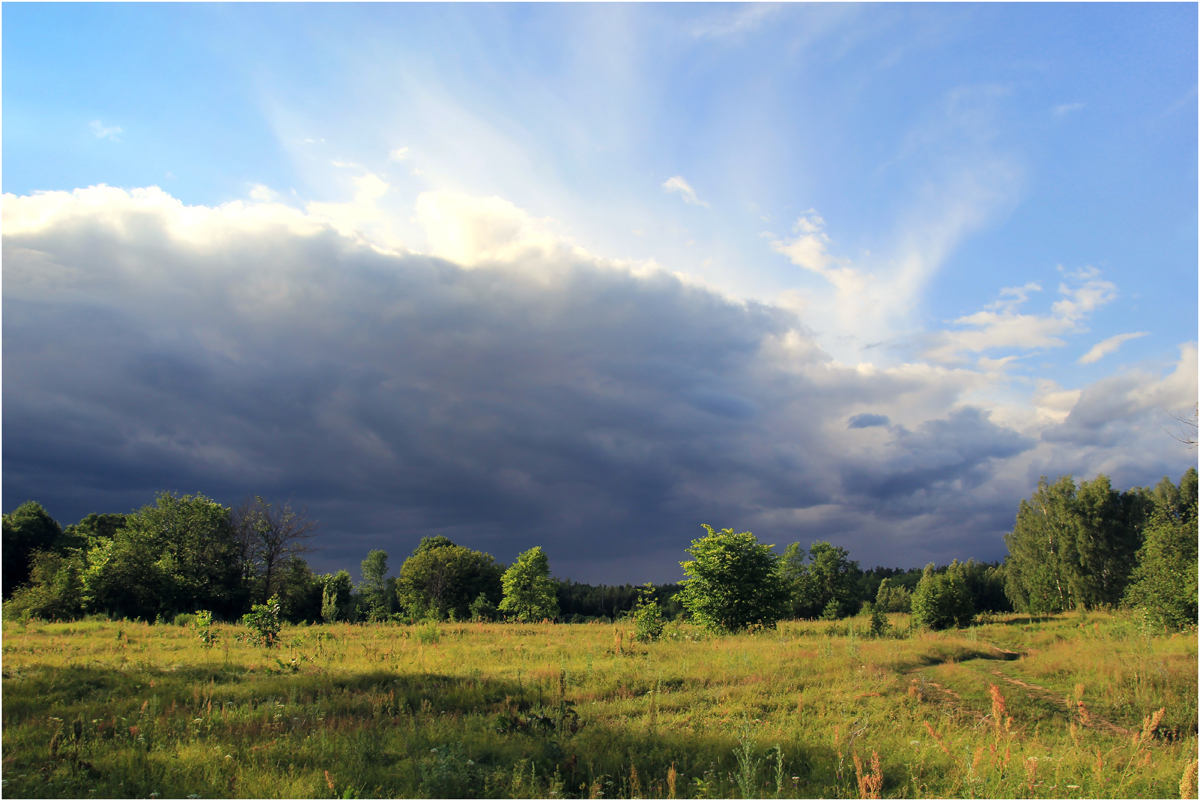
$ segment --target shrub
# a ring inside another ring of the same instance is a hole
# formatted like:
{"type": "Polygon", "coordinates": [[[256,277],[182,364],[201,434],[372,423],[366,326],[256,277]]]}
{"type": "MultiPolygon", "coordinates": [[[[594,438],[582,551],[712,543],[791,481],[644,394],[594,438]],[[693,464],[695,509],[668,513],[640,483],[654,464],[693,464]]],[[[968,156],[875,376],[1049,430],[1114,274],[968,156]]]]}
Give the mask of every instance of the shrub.
{"type": "Polygon", "coordinates": [[[176,618],[177,622],[180,617],[188,617],[192,618],[191,626],[197,633],[197,638],[207,646],[211,646],[215,644],[217,640],[216,631],[212,629],[213,615],[210,611],[199,610],[193,615],[178,615],[176,618]]]}
{"type": "Polygon", "coordinates": [[[968,627],[974,618],[974,608],[970,592],[961,574],[959,563],[955,561],[944,573],[935,573],[933,564],[928,565],[912,597],[913,624],[936,630],[952,627],[968,627]]]}
{"type": "Polygon", "coordinates": [[[264,604],[256,604],[252,606],[251,612],[246,614],[243,619],[244,625],[251,629],[251,640],[256,643],[268,648],[273,647],[276,643],[281,626],[280,609],[280,604],[277,596],[273,596],[264,604]]]}
{"type": "Polygon", "coordinates": [[[869,625],[871,635],[875,637],[881,637],[886,635],[891,629],[891,625],[886,616],[884,607],[881,604],[868,602],[865,606],[865,610],[869,615],[869,625]]]}
{"type": "Polygon", "coordinates": [[[488,622],[493,621],[498,617],[499,612],[495,604],[492,603],[485,592],[480,592],[476,599],[470,603],[469,609],[472,620],[478,622],[488,622]]]}
{"type": "Polygon", "coordinates": [[[185,628],[192,627],[196,620],[196,614],[190,613],[177,613],[173,620],[173,624],[178,627],[185,628]]]}
{"type": "Polygon", "coordinates": [[[440,630],[436,620],[429,620],[417,627],[416,634],[418,642],[425,644],[437,644],[440,640],[440,630]]]}
{"type": "Polygon", "coordinates": [[[911,613],[912,593],[903,585],[892,586],[888,578],[884,578],[881,583],[875,599],[875,605],[882,608],[883,612],[911,613]]]}
{"type": "Polygon", "coordinates": [[[664,622],[659,604],[655,598],[652,586],[647,584],[645,588],[640,590],[637,605],[633,615],[635,626],[635,637],[640,642],[650,642],[659,639],[662,635],[664,627],[664,622]]]}

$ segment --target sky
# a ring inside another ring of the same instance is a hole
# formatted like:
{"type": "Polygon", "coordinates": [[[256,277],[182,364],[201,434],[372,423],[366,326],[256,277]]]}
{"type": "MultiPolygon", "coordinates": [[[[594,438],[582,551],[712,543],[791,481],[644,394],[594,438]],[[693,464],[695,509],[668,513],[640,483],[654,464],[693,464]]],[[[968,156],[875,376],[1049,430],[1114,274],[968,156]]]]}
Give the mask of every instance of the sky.
{"type": "Polygon", "coordinates": [[[1044,477],[1108,475],[1119,489],[1178,479],[1198,454],[1174,438],[1197,404],[1197,8],[1195,4],[529,4],[3,4],[3,510],[33,498],[65,525],[93,512],[131,512],[164,491],[204,494],[228,505],[255,494],[303,506],[320,525],[313,567],[355,571],[369,549],[387,550],[394,570],[424,536],[443,535],[506,562],[540,544],[558,577],[606,583],[675,581],[702,524],[753,532],[765,543],[832,541],[866,567],[1002,559],[1018,505],[1044,477]]]}

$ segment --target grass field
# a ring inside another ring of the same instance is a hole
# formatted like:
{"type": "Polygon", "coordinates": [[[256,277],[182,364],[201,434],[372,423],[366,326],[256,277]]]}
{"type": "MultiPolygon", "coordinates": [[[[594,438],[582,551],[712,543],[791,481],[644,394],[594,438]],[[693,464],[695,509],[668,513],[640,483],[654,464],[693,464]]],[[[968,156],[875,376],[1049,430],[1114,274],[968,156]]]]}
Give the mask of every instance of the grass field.
{"type": "Polygon", "coordinates": [[[1197,747],[1197,636],[1149,636],[1129,617],[1094,614],[1037,620],[1012,615],[965,631],[874,639],[863,636],[865,621],[789,623],[759,634],[713,637],[687,625],[673,625],[660,643],[633,643],[631,627],[600,625],[431,624],[284,628],[280,647],[270,650],[244,643],[240,626],[217,626],[218,641],[207,647],[186,627],[106,622],[3,624],[3,792],[6,797],[816,797],[1174,797],[1195,796],[1197,747]]]}

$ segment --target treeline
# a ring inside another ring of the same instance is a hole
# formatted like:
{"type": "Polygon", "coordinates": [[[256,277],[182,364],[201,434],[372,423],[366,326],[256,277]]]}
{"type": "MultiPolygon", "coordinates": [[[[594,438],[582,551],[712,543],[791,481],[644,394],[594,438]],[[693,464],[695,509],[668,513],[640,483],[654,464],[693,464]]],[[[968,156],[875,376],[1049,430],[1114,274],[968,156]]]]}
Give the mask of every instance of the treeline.
{"type": "Polygon", "coordinates": [[[1197,625],[1197,470],[1191,467],[1176,485],[1165,477],[1152,489],[1136,487],[1126,491],[1115,490],[1105,474],[1077,485],[1071,476],[1060,477],[1053,485],[1043,478],[1031,499],[1021,502],[1013,531],[1005,537],[1008,548],[1005,590],[1017,611],[1046,615],[1067,610],[1124,607],[1142,609],[1155,624],[1175,629],[1197,625]]]}
{"type": "MultiPolygon", "coordinates": [[[[3,516],[3,589],[5,614],[61,621],[91,614],[156,622],[205,609],[226,620],[236,620],[272,598],[282,619],[291,622],[542,619],[570,622],[611,621],[631,615],[651,601],[665,620],[686,616],[681,585],[594,585],[552,578],[545,552],[533,547],[509,565],[443,537],[426,537],[391,576],[387,551],[371,550],[361,564],[361,580],[356,584],[347,570],[317,575],[306,561],[317,525],[289,503],[273,503],[257,497],[229,509],[205,497],[162,493],[153,504],[129,514],[93,514],[64,529],[33,501],[3,516]]],[[[1105,475],[1077,486],[1069,475],[1050,485],[1044,478],[1032,498],[1020,504],[1004,563],[955,562],[943,567],[861,569],[845,549],[819,540],[807,549],[793,543],[772,560],[783,618],[838,619],[861,613],[910,612],[926,626],[966,625],[979,613],[1019,611],[1034,614],[1118,606],[1142,608],[1155,623],[1174,628],[1195,625],[1197,614],[1197,474],[1191,468],[1177,485],[1165,478],[1153,489],[1114,490],[1105,475]]]]}

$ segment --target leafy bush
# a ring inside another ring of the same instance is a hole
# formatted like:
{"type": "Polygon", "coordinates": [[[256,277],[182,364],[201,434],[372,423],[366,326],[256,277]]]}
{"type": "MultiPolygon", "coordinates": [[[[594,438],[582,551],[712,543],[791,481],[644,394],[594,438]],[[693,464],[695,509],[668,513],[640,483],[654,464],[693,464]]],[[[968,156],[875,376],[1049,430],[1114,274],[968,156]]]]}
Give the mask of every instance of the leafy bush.
{"type": "Polygon", "coordinates": [[[251,630],[251,641],[269,648],[276,644],[281,627],[280,604],[277,596],[273,596],[264,604],[256,604],[252,606],[251,612],[246,614],[243,619],[243,623],[251,630]]]}
{"type": "Polygon", "coordinates": [[[191,617],[192,621],[191,625],[197,633],[197,638],[207,646],[211,646],[215,644],[217,640],[217,635],[215,631],[212,627],[213,621],[213,615],[211,611],[199,610],[193,615],[181,615],[177,616],[177,622],[179,617],[191,617]]]}
{"type": "Polygon", "coordinates": [[[499,611],[487,596],[486,592],[480,592],[477,598],[470,604],[469,609],[472,620],[478,622],[488,622],[493,621],[498,617],[499,611]]]}
{"type": "Polygon", "coordinates": [[[183,628],[192,627],[196,620],[196,614],[190,613],[177,613],[173,620],[173,625],[183,628]]]}
{"type": "Polygon", "coordinates": [[[881,583],[875,599],[875,606],[879,607],[885,612],[912,613],[912,593],[903,585],[893,586],[888,578],[884,578],[881,583]]]}
{"type": "Polygon", "coordinates": [[[419,643],[430,645],[440,642],[440,630],[438,624],[435,620],[429,620],[417,627],[416,632],[416,637],[419,643]]]}
{"type": "Polygon", "coordinates": [[[634,612],[635,636],[639,642],[649,642],[657,640],[663,635],[664,623],[660,606],[655,598],[652,586],[648,584],[641,590],[637,606],[634,612]]]}
{"type": "Polygon", "coordinates": [[[688,577],[678,598],[697,623],[712,630],[739,631],[753,624],[771,627],[785,614],[788,597],[787,588],[777,568],[778,558],[770,549],[774,546],[760,544],[751,532],[735,533],[732,528],[718,532],[705,525],[708,535],[693,542],[687,551],[695,560],[680,563],[688,577]]]}
{"type": "Polygon", "coordinates": [[[955,626],[960,628],[969,626],[974,617],[974,607],[970,592],[962,576],[959,564],[955,561],[944,573],[936,573],[932,563],[926,567],[925,572],[912,597],[913,624],[937,630],[955,626]]]}
{"type": "Polygon", "coordinates": [[[871,603],[867,602],[865,609],[869,616],[869,626],[870,632],[873,637],[881,637],[887,635],[891,629],[891,625],[886,616],[884,607],[877,603],[871,603]]]}

